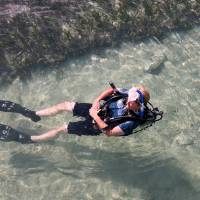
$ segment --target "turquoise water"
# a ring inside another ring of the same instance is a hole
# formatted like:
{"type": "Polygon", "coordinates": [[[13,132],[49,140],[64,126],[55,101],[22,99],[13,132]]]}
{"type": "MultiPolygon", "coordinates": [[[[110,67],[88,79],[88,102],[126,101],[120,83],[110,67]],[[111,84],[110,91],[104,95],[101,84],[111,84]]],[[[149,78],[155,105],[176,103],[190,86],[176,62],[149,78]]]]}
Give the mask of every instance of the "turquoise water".
{"type": "MultiPolygon", "coordinates": [[[[66,100],[71,100],[85,102],[91,102],[103,90],[109,87],[108,81],[113,80],[118,87],[124,87],[128,88],[137,83],[145,84],[150,90],[152,103],[165,112],[163,120],[143,131],[124,138],[109,138],[103,135],[93,137],[89,136],[78,136],[62,134],[56,140],[44,143],[31,145],[24,145],[12,142],[8,143],[1,142],[0,151],[0,182],[1,186],[0,199],[6,200],[15,199],[45,199],[52,200],[59,199],[88,200],[92,199],[137,200],[196,200],[200,199],[200,140],[199,136],[200,130],[200,37],[200,28],[197,27],[187,32],[173,32],[161,41],[156,38],[150,38],[144,41],[124,43],[118,48],[108,48],[104,50],[94,52],[86,56],[71,60],[55,69],[33,71],[28,81],[16,79],[13,83],[7,86],[1,86],[1,99],[8,99],[37,110],[41,109],[66,100]]],[[[19,115],[8,113],[1,113],[0,119],[3,124],[8,124],[17,129],[32,134],[39,134],[58,126],[72,119],[72,115],[68,112],[49,118],[44,118],[39,123],[34,123],[19,115]]]]}

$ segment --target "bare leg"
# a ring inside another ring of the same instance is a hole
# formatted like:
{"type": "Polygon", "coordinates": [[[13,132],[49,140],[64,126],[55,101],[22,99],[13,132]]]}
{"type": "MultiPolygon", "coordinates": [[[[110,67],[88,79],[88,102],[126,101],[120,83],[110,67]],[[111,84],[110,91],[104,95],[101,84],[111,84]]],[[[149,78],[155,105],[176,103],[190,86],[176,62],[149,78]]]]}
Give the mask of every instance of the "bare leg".
{"type": "Polygon", "coordinates": [[[72,112],[74,108],[75,104],[75,102],[70,102],[66,101],[62,103],[61,103],[45,109],[41,110],[36,112],[37,115],[42,116],[53,116],[61,112],[66,111],[72,112]]]}
{"type": "Polygon", "coordinates": [[[61,132],[66,132],[67,128],[67,124],[64,124],[63,126],[56,128],[40,135],[35,136],[31,136],[31,140],[34,142],[46,141],[53,138],[57,137],[61,132]]]}

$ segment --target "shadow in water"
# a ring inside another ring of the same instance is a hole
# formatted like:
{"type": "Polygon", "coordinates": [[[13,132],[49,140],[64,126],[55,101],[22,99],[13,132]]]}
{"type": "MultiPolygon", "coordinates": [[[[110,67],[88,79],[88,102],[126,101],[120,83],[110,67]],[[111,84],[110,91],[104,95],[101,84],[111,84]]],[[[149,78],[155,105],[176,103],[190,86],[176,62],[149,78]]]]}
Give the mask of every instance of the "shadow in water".
{"type": "MultiPolygon", "coordinates": [[[[27,168],[37,168],[45,170],[49,173],[56,170],[66,176],[72,176],[75,178],[79,178],[80,171],[86,175],[83,177],[95,177],[102,180],[103,182],[110,181],[114,184],[124,185],[128,188],[134,188],[142,190],[144,195],[144,199],[157,200],[177,200],[200,199],[200,192],[196,191],[191,182],[189,175],[177,166],[177,162],[174,158],[170,158],[161,153],[157,153],[145,155],[135,155],[134,152],[112,152],[96,149],[92,149],[88,147],[72,143],[58,142],[54,143],[46,143],[49,145],[62,146],[70,155],[70,153],[76,156],[79,166],[69,168],[69,167],[62,166],[62,171],[59,170],[55,163],[49,161],[39,156],[27,154],[16,154],[11,158],[10,163],[16,168],[27,170],[27,168]],[[96,164],[94,166],[94,160],[96,164]]],[[[196,176],[195,183],[200,181],[196,176]]]]}
{"type": "Polygon", "coordinates": [[[10,163],[14,168],[21,169],[23,173],[23,175],[26,174],[38,173],[45,172],[47,168],[48,170],[48,172],[55,171],[56,169],[55,165],[54,163],[49,161],[42,156],[38,155],[29,154],[21,152],[19,153],[14,153],[10,160],[10,163]]]}
{"type": "Polygon", "coordinates": [[[164,68],[164,63],[159,64],[155,69],[153,69],[149,70],[148,73],[155,75],[159,75],[162,71],[164,68]]]}

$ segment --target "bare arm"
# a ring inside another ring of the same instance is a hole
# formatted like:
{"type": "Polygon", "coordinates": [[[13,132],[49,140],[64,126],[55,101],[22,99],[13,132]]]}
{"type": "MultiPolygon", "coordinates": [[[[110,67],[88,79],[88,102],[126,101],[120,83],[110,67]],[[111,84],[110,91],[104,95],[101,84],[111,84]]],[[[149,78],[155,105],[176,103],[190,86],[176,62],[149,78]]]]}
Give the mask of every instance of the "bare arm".
{"type": "Polygon", "coordinates": [[[90,115],[96,122],[98,126],[101,130],[105,129],[109,126],[98,116],[97,112],[98,114],[98,110],[100,106],[100,101],[104,99],[112,94],[113,94],[114,90],[112,88],[108,88],[108,89],[101,93],[94,101],[90,110],[90,115]]]}
{"type": "Polygon", "coordinates": [[[113,94],[114,92],[114,91],[111,87],[103,92],[97,97],[93,103],[92,108],[90,110],[90,114],[91,116],[95,121],[100,129],[108,136],[120,136],[124,135],[124,133],[122,129],[118,126],[114,127],[113,129],[109,129],[107,124],[99,117],[97,113],[98,113],[99,105],[100,105],[100,101],[113,94]]]}
{"type": "Polygon", "coordinates": [[[94,119],[98,126],[101,130],[106,129],[108,126],[108,124],[107,124],[99,117],[97,113],[98,111],[94,108],[92,107],[90,110],[90,116],[94,119]]]}
{"type": "Polygon", "coordinates": [[[108,136],[123,136],[124,134],[123,130],[118,126],[117,126],[112,129],[104,131],[104,133],[108,136]]]}
{"type": "Polygon", "coordinates": [[[92,108],[90,110],[90,114],[91,116],[95,121],[100,129],[108,136],[120,136],[124,135],[124,133],[122,129],[118,126],[114,127],[113,129],[109,129],[108,124],[107,124],[98,116],[97,112],[98,111],[92,108]]]}
{"type": "Polygon", "coordinates": [[[100,103],[100,101],[104,99],[112,94],[113,94],[114,90],[112,88],[108,88],[108,89],[101,93],[94,101],[92,105],[93,108],[98,109],[99,109],[100,103]]]}

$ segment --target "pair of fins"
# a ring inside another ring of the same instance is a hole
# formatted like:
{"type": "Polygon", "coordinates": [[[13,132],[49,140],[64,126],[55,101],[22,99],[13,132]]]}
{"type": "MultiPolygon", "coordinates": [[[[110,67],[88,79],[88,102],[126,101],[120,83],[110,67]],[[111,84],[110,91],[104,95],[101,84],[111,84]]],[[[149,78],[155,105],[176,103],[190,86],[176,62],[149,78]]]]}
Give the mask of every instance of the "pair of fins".
{"type": "MultiPolygon", "coordinates": [[[[33,143],[33,142],[30,135],[20,132],[7,125],[1,124],[0,125],[0,140],[3,141],[9,142],[10,141],[14,141],[19,142],[24,144],[33,143]]],[[[42,119],[36,113],[36,112],[29,109],[13,102],[9,101],[0,100],[0,111],[6,112],[10,112],[22,114],[24,116],[29,118],[33,121],[36,122],[42,119]]]]}

